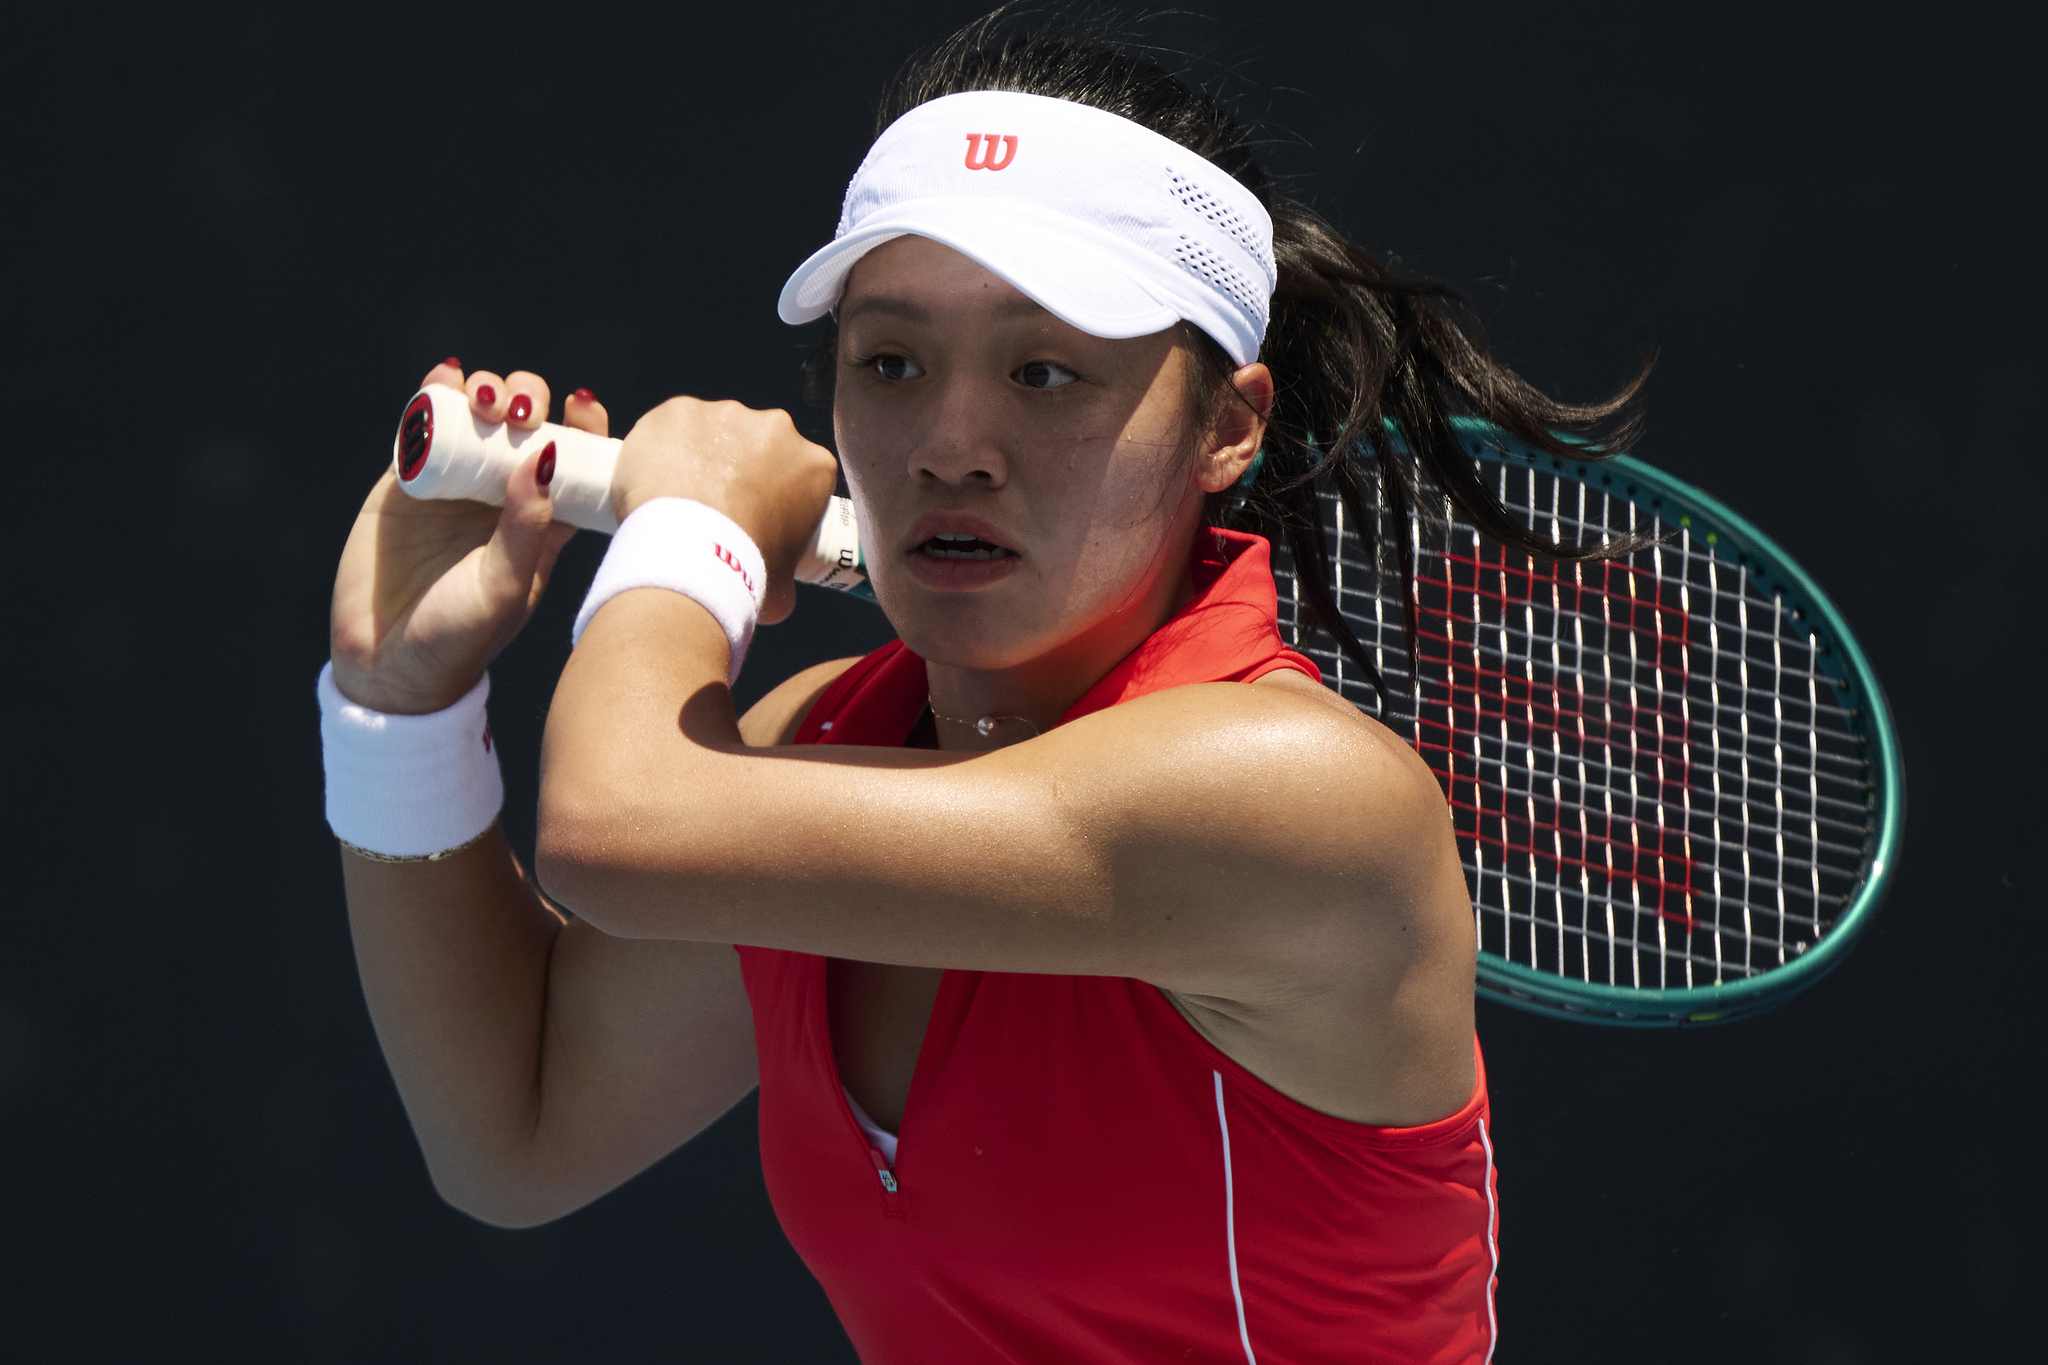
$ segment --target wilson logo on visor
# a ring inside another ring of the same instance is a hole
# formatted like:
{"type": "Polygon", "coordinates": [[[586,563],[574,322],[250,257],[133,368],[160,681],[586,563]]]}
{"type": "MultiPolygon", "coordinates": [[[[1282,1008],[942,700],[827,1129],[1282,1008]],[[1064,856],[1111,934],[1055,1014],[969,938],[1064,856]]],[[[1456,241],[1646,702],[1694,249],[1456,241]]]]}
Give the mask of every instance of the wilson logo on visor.
{"type": "Polygon", "coordinates": [[[967,169],[998,171],[1006,168],[1014,157],[1018,141],[1014,135],[976,134],[965,134],[968,145],[964,164],[967,169]],[[996,159],[997,145],[1001,142],[1001,160],[996,159]]]}

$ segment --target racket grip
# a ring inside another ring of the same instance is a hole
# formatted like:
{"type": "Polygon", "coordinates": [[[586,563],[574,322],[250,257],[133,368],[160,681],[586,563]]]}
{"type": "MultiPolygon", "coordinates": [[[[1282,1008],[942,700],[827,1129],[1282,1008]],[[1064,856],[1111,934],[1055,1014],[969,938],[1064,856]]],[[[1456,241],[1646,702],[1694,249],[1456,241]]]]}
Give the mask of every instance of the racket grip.
{"type": "MultiPolygon", "coordinates": [[[[464,499],[502,506],[510,473],[529,451],[555,445],[555,475],[550,487],[556,520],[607,535],[618,530],[610,492],[621,441],[548,422],[528,430],[486,422],[474,416],[465,393],[436,383],[423,388],[407,405],[394,440],[393,465],[399,486],[411,496],[426,499],[464,499]]],[[[796,568],[798,580],[841,590],[853,590],[865,582],[858,530],[850,501],[831,497],[814,539],[796,568]]]]}

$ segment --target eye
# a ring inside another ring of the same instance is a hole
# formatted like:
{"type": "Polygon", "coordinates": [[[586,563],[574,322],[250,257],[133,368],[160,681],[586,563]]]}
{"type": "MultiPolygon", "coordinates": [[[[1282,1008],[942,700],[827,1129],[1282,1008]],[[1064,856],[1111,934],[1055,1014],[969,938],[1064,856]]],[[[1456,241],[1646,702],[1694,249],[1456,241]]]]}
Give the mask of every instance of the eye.
{"type": "Polygon", "coordinates": [[[1079,376],[1065,367],[1049,361],[1033,361],[1019,368],[1013,377],[1026,387],[1037,389],[1054,389],[1076,382],[1079,376]]]}
{"type": "Polygon", "coordinates": [[[871,370],[878,377],[890,383],[920,377],[924,372],[913,362],[904,356],[892,354],[880,354],[867,358],[862,366],[871,370]]]}

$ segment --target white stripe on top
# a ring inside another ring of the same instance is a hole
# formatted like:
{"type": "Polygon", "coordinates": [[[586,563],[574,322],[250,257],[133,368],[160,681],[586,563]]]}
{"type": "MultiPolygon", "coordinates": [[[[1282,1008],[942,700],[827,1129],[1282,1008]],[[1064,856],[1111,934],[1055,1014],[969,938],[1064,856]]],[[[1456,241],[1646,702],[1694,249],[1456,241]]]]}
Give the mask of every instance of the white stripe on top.
{"type": "Polygon", "coordinates": [[[1226,1236],[1230,1279],[1241,1340],[1248,1365],[1256,1365],[1256,1359],[1249,1341],[1244,1304],[1239,1278],[1234,1225],[1234,1193],[1228,1124],[1225,1111],[1223,1082],[1219,1071],[1212,1071],[1215,1099],[1222,1139],[1224,1184],[1226,1201],[1226,1236]]]}
{"type": "Polygon", "coordinates": [[[1483,1365],[1490,1365],[1497,1342],[1498,1333],[1494,1299],[1494,1287],[1498,1276],[1497,1223],[1497,1203],[1494,1185],[1493,1154],[1485,1121],[1482,1117],[1479,1121],[1478,1128],[1486,1158],[1484,1182],[1488,1205],[1487,1240],[1491,1261],[1489,1277],[1486,1287],[1486,1298],[1489,1332],[1488,1348],[1483,1365]]]}

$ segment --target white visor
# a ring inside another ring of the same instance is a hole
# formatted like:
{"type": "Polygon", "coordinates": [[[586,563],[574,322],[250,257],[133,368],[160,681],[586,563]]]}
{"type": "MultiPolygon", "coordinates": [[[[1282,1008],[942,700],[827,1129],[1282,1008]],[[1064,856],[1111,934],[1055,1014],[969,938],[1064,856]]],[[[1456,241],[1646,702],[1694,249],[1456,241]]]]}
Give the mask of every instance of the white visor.
{"type": "Polygon", "coordinates": [[[1277,278],[1270,216],[1250,191],[1207,159],[1122,117],[1086,105],[1034,95],[989,91],[950,95],[913,108],[879,136],[848,187],[835,239],[804,262],[784,285],[777,311],[787,324],[812,322],[837,306],[852,266],[870,250],[901,235],[925,236],[973,259],[1067,323],[1089,334],[1112,339],[1153,334],[1186,319],[1209,335],[1241,366],[1257,359],[1277,278]]]}

